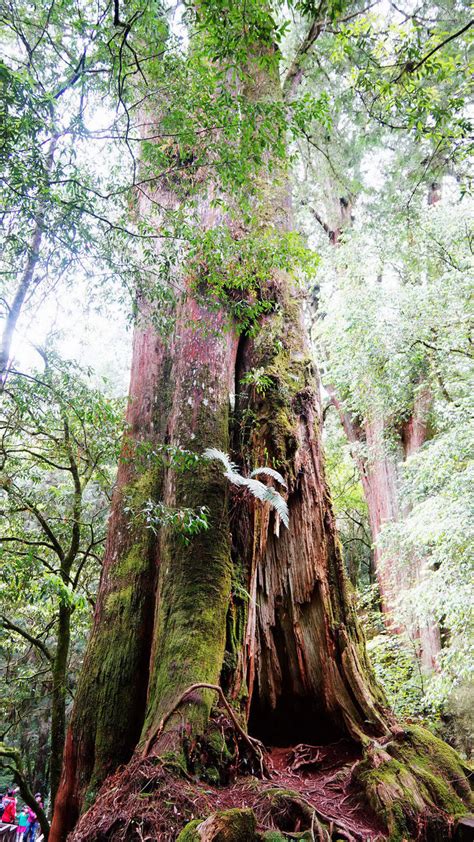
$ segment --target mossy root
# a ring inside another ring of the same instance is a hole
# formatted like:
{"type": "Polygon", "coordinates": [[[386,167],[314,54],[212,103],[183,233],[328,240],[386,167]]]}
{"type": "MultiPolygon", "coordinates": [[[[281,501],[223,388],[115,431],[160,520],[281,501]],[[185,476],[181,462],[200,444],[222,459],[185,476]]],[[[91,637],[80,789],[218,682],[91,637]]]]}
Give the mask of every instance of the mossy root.
{"type": "Polygon", "coordinates": [[[257,842],[258,838],[256,831],[256,818],[254,812],[250,809],[242,809],[237,808],[215,813],[203,820],[194,820],[187,824],[179,836],[177,842],[257,842]]]}
{"type": "Polygon", "coordinates": [[[418,726],[412,726],[393,735],[393,739],[383,745],[373,744],[366,750],[365,757],[354,771],[355,776],[365,792],[371,806],[387,826],[390,842],[400,842],[405,839],[438,842],[451,838],[455,820],[466,813],[473,802],[469,778],[470,770],[455,751],[428,731],[418,726]]]}

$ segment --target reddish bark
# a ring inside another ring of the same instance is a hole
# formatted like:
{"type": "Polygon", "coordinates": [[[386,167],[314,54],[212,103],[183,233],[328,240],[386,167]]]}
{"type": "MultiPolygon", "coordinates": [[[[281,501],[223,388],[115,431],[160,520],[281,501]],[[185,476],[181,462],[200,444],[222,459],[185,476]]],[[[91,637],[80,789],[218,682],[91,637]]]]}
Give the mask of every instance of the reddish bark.
{"type": "MultiPolygon", "coordinates": [[[[417,580],[423,575],[423,562],[415,559],[407,572],[398,558],[388,559],[379,547],[379,537],[384,524],[397,521],[405,512],[399,498],[400,472],[400,462],[415,453],[427,440],[429,433],[429,416],[432,400],[431,392],[426,386],[415,391],[411,416],[396,434],[397,441],[393,442],[394,431],[380,415],[356,421],[345,409],[332,387],[327,387],[337,411],[349,442],[354,445],[363,445],[366,453],[362,456],[358,448],[354,446],[353,456],[358,468],[368,509],[369,521],[373,543],[373,562],[381,599],[381,604],[386,624],[391,631],[402,631],[397,604],[399,594],[406,583],[407,576],[417,580]]],[[[414,621],[413,631],[419,642],[419,656],[424,667],[429,671],[437,668],[437,656],[441,647],[439,628],[431,622],[421,627],[414,621]]],[[[312,209],[313,215],[324,230],[333,246],[337,246],[345,229],[351,225],[351,201],[340,199],[336,214],[337,224],[333,229],[312,209]]],[[[433,183],[428,190],[428,205],[433,206],[441,199],[441,192],[438,183],[433,183]]]]}
{"type": "Polygon", "coordinates": [[[137,536],[124,509],[124,495],[139,475],[136,464],[136,445],[141,442],[153,443],[160,427],[156,406],[157,387],[166,367],[166,348],[152,327],[138,327],[135,332],[127,417],[127,431],[124,436],[108,528],[108,533],[92,633],[87,650],[66,740],[61,781],[56,800],[50,840],[64,839],[77,821],[87,788],[95,777],[100,783],[107,773],[129,759],[139,737],[146,699],[149,654],[151,643],[154,585],[157,561],[154,541],[146,535],[143,551],[145,557],[141,570],[120,575],[116,569],[136,544],[137,536]],[[124,585],[124,578],[134,587],[137,595],[131,606],[133,613],[130,623],[110,614],[109,603],[124,585]],[[119,657],[122,650],[126,658],[119,657]]]}

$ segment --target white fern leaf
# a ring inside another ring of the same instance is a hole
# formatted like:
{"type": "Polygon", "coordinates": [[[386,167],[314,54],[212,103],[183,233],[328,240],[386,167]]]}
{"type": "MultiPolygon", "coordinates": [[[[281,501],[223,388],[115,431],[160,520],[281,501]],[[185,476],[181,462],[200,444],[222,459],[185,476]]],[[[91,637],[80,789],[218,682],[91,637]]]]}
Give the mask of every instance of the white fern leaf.
{"type": "Polygon", "coordinates": [[[267,486],[259,481],[254,479],[246,479],[245,484],[256,498],[271,505],[279,515],[282,521],[287,528],[289,527],[289,513],[287,504],[283,497],[271,486],[267,486]]]}
{"type": "Polygon", "coordinates": [[[287,487],[286,483],[281,474],[277,471],[269,467],[261,467],[257,468],[251,472],[250,477],[254,477],[263,474],[271,477],[274,479],[286,489],[287,487]]]}
{"type": "Polygon", "coordinates": [[[289,528],[289,515],[287,503],[281,495],[272,487],[266,485],[258,480],[254,479],[253,475],[258,472],[272,476],[284,485],[283,479],[277,472],[270,468],[264,468],[258,469],[252,473],[251,477],[245,477],[240,474],[236,465],[232,463],[227,454],[215,448],[208,448],[203,453],[203,457],[207,459],[220,461],[224,468],[224,476],[234,485],[246,487],[252,494],[257,499],[269,504],[275,510],[286,527],[289,528]]]}
{"type": "Polygon", "coordinates": [[[239,486],[243,486],[247,485],[248,480],[236,471],[234,470],[228,470],[224,472],[224,476],[232,483],[239,486]]]}
{"type": "Polygon", "coordinates": [[[264,484],[257,480],[248,478],[244,478],[244,484],[251,492],[253,496],[263,502],[267,502],[267,495],[268,487],[264,484]]]}
{"type": "Polygon", "coordinates": [[[237,472],[238,470],[237,466],[229,460],[229,455],[221,451],[216,448],[207,448],[203,453],[203,457],[210,460],[215,460],[220,461],[223,465],[227,472],[237,472]]]}
{"type": "Polygon", "coordinates": [[[284,499],[274,488],[266,486],[267,495],[265,499],[276,511],[286,528],[289,528],[289,512],[287,503],[284,499]]]}

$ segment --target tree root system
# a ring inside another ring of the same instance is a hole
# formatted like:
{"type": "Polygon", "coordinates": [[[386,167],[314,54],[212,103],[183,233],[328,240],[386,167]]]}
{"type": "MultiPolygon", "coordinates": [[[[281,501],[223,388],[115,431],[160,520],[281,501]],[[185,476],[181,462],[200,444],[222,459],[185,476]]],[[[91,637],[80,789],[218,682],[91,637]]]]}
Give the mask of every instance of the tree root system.
{"type": "Polygon", "coordinates": [[[230,718],[226,713],[216,710],[205,735],[198,740],[183,739],[183,753],[154,755],[141,752],[106,781],[89,811],[85,813],[68,842],[208,842],[281,842],[298,838],[315,842],[410,842],[443,842],[454,837],[455,818],[465,814],[470,795],[469,770],[451,748],[420,727],[395,728],[383,740],[363,746],[347,739],[321,746],[301,744],[291,747],[265,749],[236,725],[234,713],[230,718]],[[262,751],[265,751],[265,778],[262,765],[262,751]]]}
{"type": "Polygon", "coordinates": [[[342,741],[334,745],[317,747],[301,745],[294,748],[269,749],[266,758],[271,778],[265,780],[252,775],[239,774],[225,786],[216,786],[195,778],[187,772],[183,775],[176,760],[164,757],[135,757],[129,764],[107,780],[99,794],[95,804],[83,817],[69,842],[123,842],[173,842],[179,838],[180,842],[197,842],[204,840],[220,842],[256,842],[262,840],[273,842],[295,839],[358,842],[375,842],[386,838],[384,827],[377,819],[352,775],[353,766],[360,760],[360,752],[349,742],[342,741]],[[304,766],[308,756],[312,759],[309,767],[304,766]]]}

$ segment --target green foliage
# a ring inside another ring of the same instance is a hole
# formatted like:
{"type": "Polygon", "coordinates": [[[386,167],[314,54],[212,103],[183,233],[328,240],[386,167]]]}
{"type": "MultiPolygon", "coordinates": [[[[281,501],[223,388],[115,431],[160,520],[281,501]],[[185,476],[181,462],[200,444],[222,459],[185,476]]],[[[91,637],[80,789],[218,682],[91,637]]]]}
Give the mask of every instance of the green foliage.
{"type": "Polygon", "coordinates": [[[339,419],[332,408],[328,407],[326,411],[323,430],[323,438],[326,473],[330,489],[332,503],[336,517],[337,528],[343,549],[344,559],[350,580],[355,587],[364,588],[370,584],[373,575],[372,562],[372,540],[369,523],[367,502],[364,497],[360,476],[339,419]]]}
{"type": "Polygon", "coordinates": [[[447,16],[443,6],[436,8],[428,26],[422,14],[396,14],[388,18],[380,16],[376,11],[363,15],[343,26],[337,42],[336,51],[348,56],[353,62],[352,81],[369,112],[371,118],[389,128],[411,132],[416,140],[425,146],[456,157],[458,161],[470,154],[472,126],[469,116],[469,7],[461,3],[450,7],[447,16]]]}
{"type": "Polygon", "coordinates": [[[404,720],[408,719],[419,718],[423,720],[435,721],[438,713],[437,707],[430,705],[426,696],[426,689],[424,681],[416,654],[416,645],[403,634],[392,634],[382,633],[368,640],[367,648],[375,674],[385,692],[390,705],[397,717],[404,720]]]}
{"type": "Polygon", "coordinates": [[[199,236],[190,252],[188,265],[195,290],[202,295],[207,304],[214,302],[219,305],[226,305],[242,333],[253,335],[256,331],[262,316],[275,308],[275,298],[273,284],[277,284],[277,272],[300,273],[307,277],[315,269],[316,257],[303,244],[300,237],[293,232],[283,235],[269,227],[246,234],[234,236],[228,227],[217,226],[204,232],[199,236]]]}
{"type": "Polygon", "coordinates": [[[197,509],[187,508],[171,508],[160,502],[156,502],[151,499],[146,499],[139,510],[126,506],[124,510],[131,513],[133,521],[142,522],[145,527],[156,534],[159,528],[167,527],[187,546],[190,542],[192,537],[202,531],[209,529],[208,510],[206,506],[202,506],[197,509]]]}
{"type": "Polygon", "coordinates": [[[257,394],[264,395],[274,384],[273,378],[265,373],[265,369],[261,367],[249,370],[241,379],[241,385],[250,385],[254,387],[257,394]]]}
{"type": "Polygon", "coordinates": [[[67,686],[73,686],[78,665],[81,660],[99,576],[110,492],[113,481],[122,425],[123,403],[108,398],[91,385],[88,374],[50,351],[45,357],[45,370],[26,375],[10,375],[3,396],[0,455],[1,460],[0,491],[2,522],[0,537],[0,667],[3,685],[1,719],[10,741],[17,745],[21,742],[30,778],[45,787],[53,684],[52,673],[60,646],[66,644],[67,686]],[[72,623],[71,642],[61,639],[58,617],[63,608],[72,623]]]}
{"type": "Polygon", "coordinates": [[[413,559],[422,559],[424,563],[423,577],[414,583],[408,578],[408,585],[400,595],[400,617],[414,617],[421,625],[433,621],[442,629],[443,647],[439,656],[440,672],[433,676],[427,686],[427,698],[434,705],[446,704],[454,693],[467,688],[472,680],[472,667],[474,648],[474,626],[472,610],[474,603],[473,580],[474,560],[472,552],[474,533],[472,497],[474,466],[472,415],[464,403],[462,407],[444,407],[445,427],[440,429],[437,436],[407,461],[404,472],[403,494],[410,505],[409,512],[400,523],[387,525],[381,536],[381,544],[387,557],[397,554],[402,567],[408,568],[413,559]]]}

